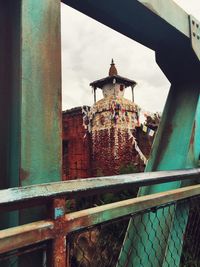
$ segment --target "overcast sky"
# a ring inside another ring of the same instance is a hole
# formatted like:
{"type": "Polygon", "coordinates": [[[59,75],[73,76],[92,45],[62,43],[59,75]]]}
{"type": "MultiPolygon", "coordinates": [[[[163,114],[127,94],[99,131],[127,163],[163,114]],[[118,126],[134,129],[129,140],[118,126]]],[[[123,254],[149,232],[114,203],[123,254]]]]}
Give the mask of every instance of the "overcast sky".
{"type": "MultiPolygon", "coordinates": [[[[69,109],[73,107],[93,104],[93,97],[91,88],[88,84],[93,81],[107,76],[111,60],[113,58],[120,75],[136,81],[138,84],[135,88],[135,102],[145,110],[153,112],[156,111],[162,112],[168,92],[170,84],[155,62],[154,52],[117,32],[82,14],[71,8],[66,5],[62,4],[61,12],[62,38],[62,77],[63,99],[63,110],[69,109]]],[[[200,4],[199,0],[176,0],[176,2],[185,9],[188,13],[193,14],[196,18],[200,20],[200,4]]],[[[126,97],[131,99],[131,90],[127,89],[126,97]]],[[[102,98],[101,91],[97,89],[98,93],[98,99],[102,98]]]]}

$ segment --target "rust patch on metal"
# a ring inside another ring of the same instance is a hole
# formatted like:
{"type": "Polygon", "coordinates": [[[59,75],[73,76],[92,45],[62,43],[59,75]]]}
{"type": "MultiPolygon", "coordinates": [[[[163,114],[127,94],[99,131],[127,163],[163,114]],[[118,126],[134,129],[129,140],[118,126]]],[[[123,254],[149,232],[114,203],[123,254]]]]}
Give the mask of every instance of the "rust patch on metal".
{"type": "Polygon", "coordinates": [[[65,217],[65,227],[64,231],[70,233],[72,231],[80,230],[84,228],[92,225],[94,220],[89,215],[87,211],[83,210],[84,211],[80,211],[76,213],[79,214],[80,217],[78,218],[71,218],[70,215],[66,214],[65,217]]]}
{"type": "Polygon", "coordinates": [[[170,140],[170,136],[172,135],[173,131],[173,126],[170,122],[165,128],[162,134],[162,141],[160,143],[157,153],[156,159],[153,166],[152,171],[156,170],[158,166],[161,161],[164,154],[164,152],[165,152],[170,140]]]}
{"type": "Polygon", "coordinates": [[[194,122],[193,129],[192,128],[192,133],[190,141],[190,146],[193,146],[195,137],[196,123],[197,122],[194,122]]]}
{"type": "Polygon", "coordinates": [[[50,266],[58,267],[61,266],[68,266],[66,260],[67,262],[66,243],[66,233],[64,232],[65,218],[65,211],[66,199],[63,197],[59,198],[57,198],[52,201],[50,208],[50,216],[53,217],[54,221],[54,235],[55,233],[54,239],[50,247],[50,253],[51,255],[48,260],[50,266]]]}
{"type": "Polygon", "coordinates": [[[54,223],[51,221],[40,221],[32,223],[21,226],[19,226],[4,230],[1,231],[0,236],[0,253],[4,253],[20,248],[30,245],[36,244],[42,241],[48,240],[52,238],[54,235],[54,223]]]}
{"type": "Polygon", "coordinates": [[[20,181],[22,181],[28,179],[28,178],[30,174],[30,173],[22,168],[20,170],[20,181]]]}

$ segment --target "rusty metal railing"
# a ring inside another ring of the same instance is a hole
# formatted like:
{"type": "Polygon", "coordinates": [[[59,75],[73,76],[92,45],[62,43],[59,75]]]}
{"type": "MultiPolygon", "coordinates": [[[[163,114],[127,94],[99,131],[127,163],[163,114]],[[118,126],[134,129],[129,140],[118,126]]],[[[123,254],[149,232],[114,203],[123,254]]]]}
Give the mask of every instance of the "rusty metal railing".
{"type": "Polygon", "coordinates": [[[200,266],[200,230],[199,226],[200,222],[200,197],[198,196],[176,201],[175,201],[138,212],[110,221],[72,232],[67,237],[67,244],[69,248],[69,262],[70,267],[88,267],[92,266],[105,267],[120,267],[129,266],[133,267],[138,266],[143,267],[152,266],[163,266],[164,260],[166,266],[171,267],[195,267],[200,266]],[[163,253],[163,262],[159,257],[159,250],[162,249],[163,241],[167,243],[167,239],[171,239],[171,245],[169,249],[169,256],[163,253]],[[171,232],[169,237],[167,230],[171,229],[171,224],[173,220],[177,222],[177,227],[175,227],[174,232],[171,232]],[[129,234],[127,227],[131,224],[133,235],[129,234]],[[147,241],[150,241],[150,246],[148,246],[147,241]],[[138,231],[138,225],[140,225],[140,231],[138,231]],[[124,241],[126,236],[126,244],[124,241]],[[128,241],[129,246],[126,245],[128,241]]]}
{"type": "MultiPolygon", "coordinates": [[[[174,190],[126,200],[74,212],[66,213],[66,199],[71,199],[75,197],[104,193],[128,188],[136,186],[141,186],[172,181],[197,180],[200,178],[200,169],[191,169],[191,170],[145,173],[88,179],[38,185],[19,188],[13,188],[0,191],[0,211],[3,212],[15,210],[22,210],[26,208],[45,204],[47,213],[44,220],[40,220],[23,225],[1,230],[0,233],[0,261],[8,260],[8,266],[12,266],[20,255],[32,252],[37,249],[43,251],[42,255],[41,266],[69,266],[73,267],[72,262],[73,253],[70,247],[70,236],[77,231],[84,231],[96,226],[103,225],[106,223],[111,223],[116,220],[124,220],[144,212],[151,212],[156,210],[160,207],[171,205],[170,203],[174,203],[200,196],[200,184],[193,185],[174,190]]],[[[77,266],[91,266],[78,264],[77,266]]],[[[113,265],[101,265],[104,266],[115,266],[113,265]]]]}

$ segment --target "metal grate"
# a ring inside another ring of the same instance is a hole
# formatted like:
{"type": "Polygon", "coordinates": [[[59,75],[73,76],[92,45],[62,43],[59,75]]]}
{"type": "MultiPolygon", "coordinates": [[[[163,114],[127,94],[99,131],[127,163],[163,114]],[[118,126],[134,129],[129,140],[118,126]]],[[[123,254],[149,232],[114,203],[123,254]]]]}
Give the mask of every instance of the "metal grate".
{"type": "Polygon", "coordinates": [[[90,267],[94,266],[103,267],[133,267],[137,266],[144,267],[156,266],[175,267],[200,267],[200,215],[199,210],[200,198],[198,197],[172,203],[139,213],[126,217],[116,221],[92,227],[83,231],[79,231],[69,234],[67,238],[68,243],[71,267],[90,267]],[[129,231],[126,230],[129,226],[129,231]]]}

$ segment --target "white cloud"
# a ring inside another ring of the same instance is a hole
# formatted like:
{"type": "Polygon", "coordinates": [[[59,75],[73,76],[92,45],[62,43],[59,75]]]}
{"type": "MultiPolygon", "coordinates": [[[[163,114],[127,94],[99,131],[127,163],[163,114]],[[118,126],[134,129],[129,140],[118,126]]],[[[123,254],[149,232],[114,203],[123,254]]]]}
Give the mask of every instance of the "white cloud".
{"type": "MultiPolygon", "coordinates": [[[[62,4],[61,14],[62,32],[62,65],[63,109],[67,109],[73,107],[83,105],[93,105],[93,97],[91,88],[89,87],[89,83],[97,79],[105,77],[108,73],[108,70],[111,58],[114,58],[119,74],[125,77],[135,80],[138,84],[135,90],[135,101],[146,110],[153,111],[162,111],[170,85],[164,75],[156,64],[154,54],[152,51],[115,31],[91,19],[67,6],[62,4]]],[[[200,17],[200,5],[197,0],[176,0],[176,2],[189,12],[194,14],[197,18],[200,17]]],[[[130,89],[125,96],[131,99],[130,89]]],[[[100,91],[97,98],[101,97],[100,91]]]]}

